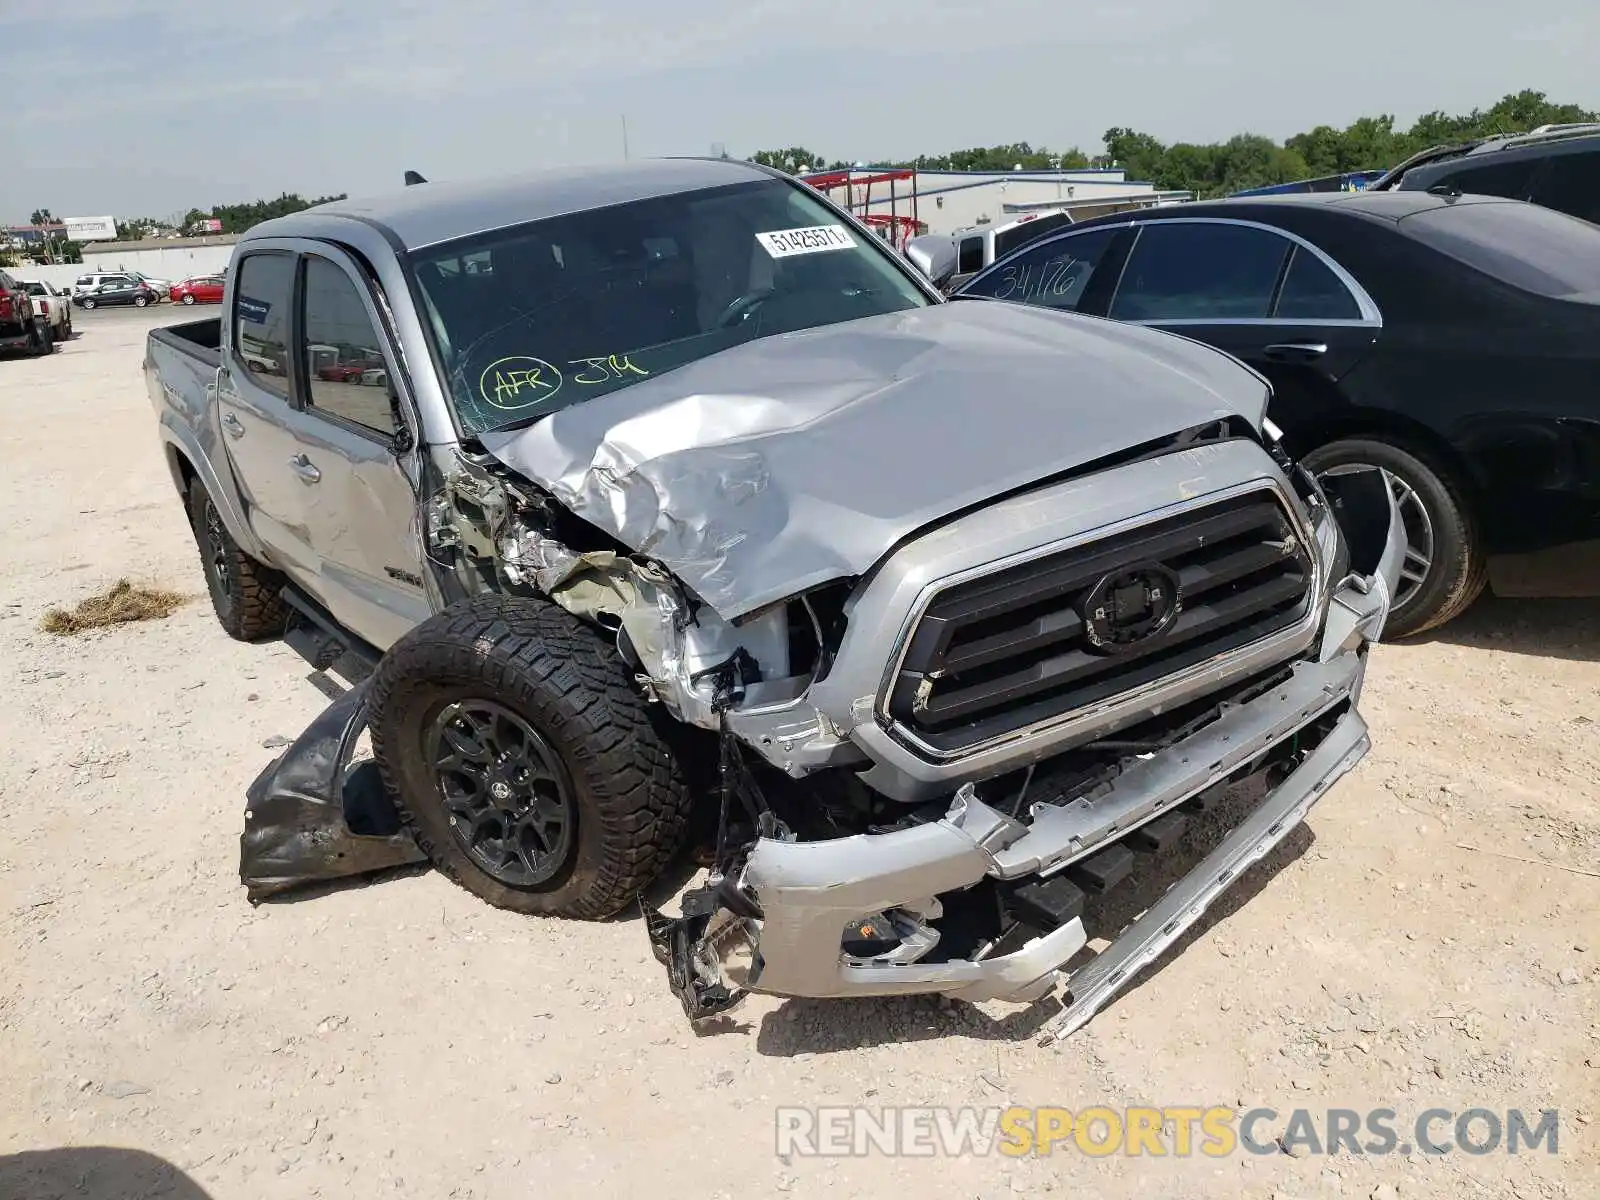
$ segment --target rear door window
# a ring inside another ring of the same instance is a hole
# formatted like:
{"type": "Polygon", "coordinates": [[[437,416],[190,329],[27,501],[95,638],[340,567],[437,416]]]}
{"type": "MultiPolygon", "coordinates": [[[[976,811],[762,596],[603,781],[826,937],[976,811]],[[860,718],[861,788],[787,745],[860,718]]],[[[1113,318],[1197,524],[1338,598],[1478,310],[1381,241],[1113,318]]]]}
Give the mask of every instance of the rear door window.
{"type": "Polygon", "coordinates": [[[1600,225],[1600,148],[1584,153],[1570,153],[1549,158],[1532,197],[1536,203],[1600,225]]]}
{"type": "Polygon", "coordinates": [[[1316,254],[1305,247],[1297,245],[1273,315],[1278,319],[1312,321],[1359,320],[1362,314],[1358,301],[1333,270],[1316,254]]]}
{"type": "Polygon", "coordinates": [[[259,252],[245,256],[239,264],[233,313],[234,355],[258,385],[280,396],[287,397],[291,299],[293,291],[294,256],[280,252],[259,252]]]}
{"type": "Polygon", "coordinates": [[[1117,227],[1087,231],[1030,247],[1001,263],[960,289],[959,293],[1067,310],[1077,308],[1096,269],[1120,231],[1117,227]]]}
{"type": "Polygon", "coordinates": [[[1579,219],[1536,204],[1480,201],[1448,204],[1403,218],[1398,225],[1402,233],[1506,284],[1547,297],[1600,300],[1600,228],[1579,219]]]}
{"type": "Polygon", "coordinates": [[[1266,319],[1291,242],[1281,236],[1263,229],[1217,222],[1176,220],[1144,222],[1108,314],[1114,319],[1136,321],[1202,321],[1266,319]]]}

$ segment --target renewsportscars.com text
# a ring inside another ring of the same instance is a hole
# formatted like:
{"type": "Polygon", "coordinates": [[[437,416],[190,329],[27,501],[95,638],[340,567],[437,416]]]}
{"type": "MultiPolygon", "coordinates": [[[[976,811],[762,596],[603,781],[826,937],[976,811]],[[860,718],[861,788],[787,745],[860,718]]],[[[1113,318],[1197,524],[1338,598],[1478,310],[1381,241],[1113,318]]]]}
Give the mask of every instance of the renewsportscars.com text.
{"type": "Polygon", "coordinates": [[[1293,1151],[1308,1155],[1469,1154],[1559,1153],[1559,1113],[1550,1108],[1527,1114],[1519,1110],[1429,1108],[1405,1120],[1393,1109],[1295,1109],[1285,1113],[1267,1107],[1244,1110],[1219,1106],[1036,1108],[1014,1106],[1005,1108],[882,1107],[783,1107],[776,1110],[776,1154],[801,1157],[1006,1155],[1015,1157],[1070,1152],[1089,1156],[1226,1157],[1241,1152],[1264,1155],[1293,1151]]]}

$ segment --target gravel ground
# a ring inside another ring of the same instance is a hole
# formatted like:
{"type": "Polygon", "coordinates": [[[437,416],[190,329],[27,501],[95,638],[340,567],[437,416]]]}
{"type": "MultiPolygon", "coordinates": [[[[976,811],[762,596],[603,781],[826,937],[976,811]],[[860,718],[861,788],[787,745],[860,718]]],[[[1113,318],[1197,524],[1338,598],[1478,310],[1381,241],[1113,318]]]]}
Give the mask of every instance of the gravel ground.
{"type": "Polygon", "coordinates": [[[276,752],[262,743],[295,735],[327,703],[307,665],[284,646],[231,643],[212,619],[190,536],[160,457],[139,370],[145,329],[181,318],[165,309],[85,314],[78,338],[49,360],[0,360],[0,652],[7,703],[0,718],[0,1196],[500,1197],[536,1194],[881,1196],[896,1188],[965,1198],[1054,1191],[1109,1197],[1592,1197],[1600,1182],[1600,619],[1592,602],[1484,603],[1437,638],[1376,650],[1364,700],[1376,750],[1199,930],[1081,1033],[1052,1049],[1034,1043],[1053,1006],[950,1006],[922,1000],[825,1004],[754,999],[712,1034],[689,1031],[634,919],[587,925],[523,919],[490,909],[433,873],[415,872],[252,909],[236,878],[244,787],[276,752]],[[1426,1108],[1560,1109],[1559,1155],[1092,1157],[1070,1148],[1045,1156],[778,1158],[774,1107],[833,1105],[1214,1105],[1397,1110],[1401,1129],[1426,1108]],[[64,640],[38,630],[47,607],[73,603],[124,575],[196,597],[170,619],[64,640]]]}

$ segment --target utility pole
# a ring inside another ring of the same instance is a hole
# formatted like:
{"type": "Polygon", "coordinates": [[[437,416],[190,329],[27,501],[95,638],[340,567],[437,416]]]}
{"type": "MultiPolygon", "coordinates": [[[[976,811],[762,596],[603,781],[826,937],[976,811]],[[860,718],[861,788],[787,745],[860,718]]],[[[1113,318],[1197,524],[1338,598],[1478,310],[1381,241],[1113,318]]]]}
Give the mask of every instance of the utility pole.
{"type": "Polygon", "coordinates": [[[623,154],[624,160],[629,160],[629,149],[627,125],[625,113],[621,118],[623,154]]]}

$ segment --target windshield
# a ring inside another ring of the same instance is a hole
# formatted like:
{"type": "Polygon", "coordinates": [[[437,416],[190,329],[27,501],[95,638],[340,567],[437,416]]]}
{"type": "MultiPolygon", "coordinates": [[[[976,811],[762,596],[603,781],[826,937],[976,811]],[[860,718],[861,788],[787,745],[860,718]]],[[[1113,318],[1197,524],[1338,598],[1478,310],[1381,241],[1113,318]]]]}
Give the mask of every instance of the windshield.
{"type": "Polygon", "coordinates": [[[461,426],[468,435],[529,421],[757,338],[933,304],[881,247],[841,223],[828,208],[799,187],[774,179],[665,196],[567,215],[464,239],[419,254],[414,268],[461,426]]]}

